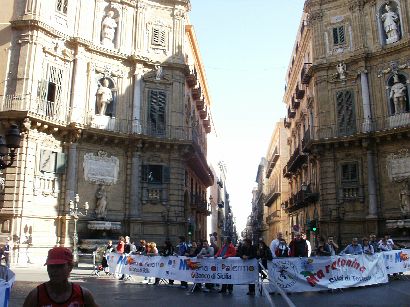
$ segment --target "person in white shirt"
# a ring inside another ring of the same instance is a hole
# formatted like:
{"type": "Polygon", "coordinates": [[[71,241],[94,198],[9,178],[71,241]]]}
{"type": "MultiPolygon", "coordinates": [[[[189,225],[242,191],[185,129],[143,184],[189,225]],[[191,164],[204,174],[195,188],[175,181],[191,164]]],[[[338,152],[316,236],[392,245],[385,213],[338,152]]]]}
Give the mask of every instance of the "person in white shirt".
{"type": "Polygon", "coordinates": [[[308,241],[305,233],[302,233],[302,239],[304,239],[305,240],[308,247],[308,257],[312,256],[311,255],[311,250],[312,252],[311,245],[311,244],[309,240],[308,241]]]}
{"type": "Polygon", "coordinates": [[[278,232],[276,236],[276,239],[272,240],[271,245],[270,243],[270,247],[273,257],[275,257],[275,252],[277,248],[279,245],[281,239],[283,239],[283,234],[282,232],[278,232]]]}

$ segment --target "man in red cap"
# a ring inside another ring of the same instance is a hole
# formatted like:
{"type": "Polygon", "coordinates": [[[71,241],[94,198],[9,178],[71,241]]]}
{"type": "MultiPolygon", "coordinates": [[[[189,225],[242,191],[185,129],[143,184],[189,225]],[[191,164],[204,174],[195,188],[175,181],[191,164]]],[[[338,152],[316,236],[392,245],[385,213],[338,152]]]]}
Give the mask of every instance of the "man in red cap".
{"type": "Polygon", "coordinates": [[[68,281],[69,276],[73,268],[73,257],[72,253],[69,249],[62,247],[55,247],[49,250],[47,260],[45,264],[47,267],[47,271],[50,279],[49,281],[38,286],[29,293],[25,300],[23,307],[64,307],[75,306],[98,307],[90,291],[78,285],[68,281]]]}

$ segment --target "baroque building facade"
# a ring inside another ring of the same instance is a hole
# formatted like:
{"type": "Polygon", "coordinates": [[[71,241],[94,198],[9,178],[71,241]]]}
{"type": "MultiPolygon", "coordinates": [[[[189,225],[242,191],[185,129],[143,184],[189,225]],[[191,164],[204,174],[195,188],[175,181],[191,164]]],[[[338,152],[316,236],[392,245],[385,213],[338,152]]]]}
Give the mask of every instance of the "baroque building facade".
{"type": "Polygon", "coordinates": [[[263,217],[265,224],[266,231],[263,234],[263,238],[266,243],[270,243],[275,238],[277,233],[282,232],[286,241],[289,242],[291,232],[290,229],[288,214],[285,212],[285,208],[282,206],[283,200],[288,199],[288,180],[283,177],[282,171],[289,158],[289,155],[287,143],[287,129],[284,125],[284,120],[282,120],[276,124],[271,139],[265,160],[266,162],[264,177],[263,193],[264,197],[264,210],[263,217]]]}
{"type": "Polygon", "coordinates": [[[206,238],[206,219],[209,214],[206,189],[215,181],[207,162],[207,133],[211,132],[210,113],[211,102],[203,65],[193,27],[189,21],[190,0],[93,0],[89,1],[45,0],[18,0],[4,6],[2,12],[2,63],[0,70],[4,80],[0,83],[1,97],[0,118],[3,130],[12,123],[19,124],[23,137],[15,166],[4,170],[5,188],[1,196],[0,222],[2,226],[0,238],[12,237],[15,242],[15,261],[24,262],[23,251],[27,246],[23,244],[23,238],[30,238],[30,253],[42,261],[48,248],[55,245],[72,246],[73,224],[69,211],[69,203],[79,194],[80,205],[87,201],[89,208],[87,215],[78,220],[78,234],[84,245],[93,245],[94,240],[127,234],[136,239],[152,240],[161,244],[167,236],[175,243],[179,235],[186,235],[190,239],[206,238]]]}
{"type": "Polygon", "coordinates": [[[290,216],[290,224],[306,231],[310,221],[317,220],[320,236],[334,235],[342,243],[347,243],[354,237],[375,233],[379,236],[387,232],[400,241],[409,241],[410,218],[410,170],[409,138],[410,126],[409,89],[410,79],[410,3],[406,0],[379,0],[331,1],[307,0],[305,4],[304,13],[288,70],[287,87],[284,100],[288,108],[286,124],[289,128],[289,140],[290,158],[282,173],[289,180],[290,197],[283,204],[290,216]]]}

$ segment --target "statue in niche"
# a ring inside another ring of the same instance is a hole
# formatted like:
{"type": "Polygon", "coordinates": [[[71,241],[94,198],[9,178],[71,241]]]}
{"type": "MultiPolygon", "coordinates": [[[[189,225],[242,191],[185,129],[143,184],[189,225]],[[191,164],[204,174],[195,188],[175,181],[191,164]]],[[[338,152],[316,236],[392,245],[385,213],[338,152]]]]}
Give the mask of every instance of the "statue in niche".
{"type": "Polygon", "coordinates": [[[399,30],[398,25],[400,20],[398,14],[396,14],[392,9],[388,2],[385,7],[386,11],[381,17],[381,18],[386,35],[386,43],[389,44],[397,42],[399,39],[399,30]]]}
{"type": "Polygon", "coordinates": [[[162,79],[163,73],[163,69],[161,65],[157,64],[155,65],[156,73],[156,80],[158,80],[158,81],[162,79]]]}
{"type": "Polygon", "coordinates": [[[400,208],[403,214],[408,215],[410,214],[410,189],[409,184],[408,182],[404,182],[402,186],[402,188],[400,192],[400,199],[401,203],[400,204],[400,208]]]}
{"type": "Polygon", "coordinates": [[[101,44],[109,48],[114,48],[114,41],[115,33],[117,26],[117,24],[114,18],[113,18],[115,14],[114,11],[110,10],[106,15],[102,23],[102,30],[101,34],[102,38],[101,44]]]}
{"type": "Polygon", "coordinates": [[[104,219],[106,218],[107,210],[107,196],[106,191],[104,187],[104,185],[100,184],[97,190],[95,195],[96,199],[96,203],[95,212],[97,219],[104,219]]]}
{"type": "Polygon", "coordinates": [[[346,79],[346,74],[347,70],[346,65],[344,62],[342,62],[338,64],[336,68],[338,73],[339,79],[342,80],[346,79]]]}
{"type": "Polygon", "coordinates": [[[113,99],[112,91],[109,87],[109,80],[105,78],[104,78],[99,86],[99,87],[96,94],[97,100],[97,114],[101,115],[105,115],[107,107],[107,105],[111,103],[113,99]]]}
{"type": "Polygon", "coordinates": [[[400,82],[399,77],[396,73],[393,78],[394,79],[394,83],[391,89],[390,95],[390,99],[393,99],[394,104],[395,108],[395,114],[405,113],[406,111],[406,94],[407,88],[404,84],[400,82]]]}

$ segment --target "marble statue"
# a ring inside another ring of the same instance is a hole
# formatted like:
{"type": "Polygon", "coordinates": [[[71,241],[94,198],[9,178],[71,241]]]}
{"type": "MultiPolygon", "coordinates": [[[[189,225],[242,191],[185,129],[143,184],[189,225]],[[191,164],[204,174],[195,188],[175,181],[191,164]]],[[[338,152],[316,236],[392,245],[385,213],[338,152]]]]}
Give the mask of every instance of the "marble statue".
{"type": "Polygon", "coordinates": [[[386,13],[384,13],[381,17],[382,22],[383,20],[383,26],[387,37],[386,39],[386,43],[389,44],[397,42],[399,39],[399,30],[398,26],[399,20],[399,16],[393,11],[392,10],[390,5],[386,3],[385,9],[386,7],[386,13]]]}
{"type": "Polygon", "coordinates": [[[96,199],[96,204],[95,211],[97,219],[104,219],[106,218],[107,210],[107,198],[106,191],[104,187],[104,185],[100,184],[97,190],[95,195],[96,199]]]}
{"type": "Polygon", "coordinates": [[[402,189],[400,192],[400,199],[401,203],[400,204],[400,208],[403,214],[407,215],[410,214],[410,191],[409,184],[406,182],[404,182],[402,188],[402,189]]]}
{"type": "Polygon", "coordinates": [[[156,80],[161,80],[163,75],[163,69],[161,65],[157,64],[156,66],[155,64],[156,74],[156,80]]]}
{"type": "Polygon", "coordinates": [[[346,64],[342,62],[340,63],[336,66],[336,67],[338,74],[340,80],[342,80],[346,79],[346,73],[347,69],[346,68],[346,64]]]}
{"type": "Polygon", "coordinates": [[[390,99],[393,99],[394,104],[395,108],[395,114],[405,113],[406,111],[406,98],[407,100],[406,94],[407,88],[405,84],[401,83],[397,74],[395,74],[393,78],[394,78],[394,83],[391,89],[390,95],[390,99]]]}
{"type": "Polygon", "coordinates": [[[102,30],[101,34],[102,38],[101,44],[109,48],[114,48],[114,41],[115,33],[117,26],[117,24],[114,18],[114,11],[109,11],[105,17],[102,23],[102,30]]]}
{"type": "Polygon", "coordinates": [[[102,82],[102,84],[100,84],[96,94],[97,100],[97,114],[101,115],[105,115],[106,109],[107,109],[107,105],[111,103],[113,99],[112,92],[110,88],[108,87],[109,85],[109,80],[104,78],[102,82]]]}

